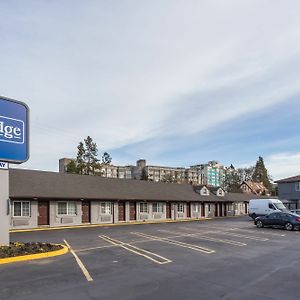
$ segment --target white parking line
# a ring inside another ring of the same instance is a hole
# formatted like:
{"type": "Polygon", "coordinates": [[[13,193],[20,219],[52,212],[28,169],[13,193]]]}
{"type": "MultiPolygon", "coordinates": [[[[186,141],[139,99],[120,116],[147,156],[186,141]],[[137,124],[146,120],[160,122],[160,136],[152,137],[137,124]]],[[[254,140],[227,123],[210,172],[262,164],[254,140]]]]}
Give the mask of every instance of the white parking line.
{"type": "MultiPolygon", "coordinates": [[[[201,234],[195,233],[187,233],[177,232],[180,236],[181,237],[192,237],[198,239],[210,241],[215,242],[224,243],[236,246],[245,246],[248,244],[233,240],[216,238],[204,236],[203,237],[201,232],[201,234]]],[[[165,230],[157,230],[161,232],[172,233],[171,231],[165,230]]]]}
{"type": "Polygon", "coordinates": [[[257,234],[256,233],[266,234],[272,236],[284,237],[287,235],[285,234],[281,234],[277,233],[269,232],[259,229],[255,230],[257,229],[250,230],[238,228],[230,228],[230,230],[237,231],[241,231],[251,233],[255,232],[253,233],[257,234]]]}
{"type": "Polygon", "coordinates": [[[200,232],[196,229],[192,229],[187,227],[180,227],[180,228],[185,230],[189,230],[193,232],[197,232],[199,235],[204,234],[216,234],[227,235],[237,237],[254,240],[261,241],[266,241],[270,240],[268,238],[264,238],[256,236],[246,235],[235,233],[230,232],[225,230],[218,230],[212,231],[200,232]]]}
{"type": "Polygon", "coordinates": [[[88,271],[80,259],[77,255],[73,250],[70,245],[65,239],[64,242],[69,249],[71,253],[74,257],[76,261],[86,278],[89,282],[93,281],[93,279],[90,275],[88,271]]]}
{"type": "Polygon", "coordinates": [[[144,249],[139,248],[130,244],[114,239],[104,235],[99,236],[99,237],[108,242],[114,244],[112,245],[118,246],[131,252],[148,259],[158,264],[166,264],[172,262],[171,260],[157,254],[144,249]]]}
{"type": "Polygon", "coordinates": [[[164,242],[170,244],[186,248],[200,252],[207,254],[211,254],[215,252],[215,250],[210,249],[206,248],[196,245],[185,243],[169,239],[170,238],[162,238],[151,235],[146,234],[138,232],[130,232],[133,234],[150,239],[156,241],[164,242]]]}

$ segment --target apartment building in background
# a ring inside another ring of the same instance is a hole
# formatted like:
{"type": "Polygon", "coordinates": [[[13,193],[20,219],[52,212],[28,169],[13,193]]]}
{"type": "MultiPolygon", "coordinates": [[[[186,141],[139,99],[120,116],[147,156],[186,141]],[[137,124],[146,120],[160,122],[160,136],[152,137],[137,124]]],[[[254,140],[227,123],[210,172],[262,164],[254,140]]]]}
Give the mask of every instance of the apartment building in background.
{"type": "Polygon", "coordinates": [[[208,186],[218,187],[223,185],[225,179],[226,171],[228,168],[222,165],[217,161],[210,161],[206,164],[202,164],[193,166],[191,166],[191,170],[192,168],[196,170],[197,170],[198,175],[200,184],[204,184],[208,186]]]}
{"type": "MultiPolygon", "coordinates": [[[[188,183],[194,185],[204,185],[216,187],[222,186],[225,176],[225,170],[227,169],[216,161],[211,161],[206,164],[196,165],[187,168],[181,167],[176,167],[152,165],[147,165],[146,159],[141,159],[137,161],[135,166],[131,165],[125,166],[117,166],[110,164],[102,165],[100,171],[102,177],[113,178],[135,179],[140,180],[142,179],[150,181],[159,182],[188,183]]],[[[67,165],[73,160],[69,158],[63,158],[59,160],[59,172],[63,173],[67,172],[67,165]]]]}

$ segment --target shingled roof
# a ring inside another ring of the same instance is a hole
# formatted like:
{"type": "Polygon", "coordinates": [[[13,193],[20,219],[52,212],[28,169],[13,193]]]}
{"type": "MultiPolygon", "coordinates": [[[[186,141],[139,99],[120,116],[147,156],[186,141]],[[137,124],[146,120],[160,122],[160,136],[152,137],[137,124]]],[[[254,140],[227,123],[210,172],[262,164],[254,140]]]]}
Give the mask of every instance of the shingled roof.
{"type": "Polygon", "coordinates": [[[300,182],[300,175],[296,176],[290,177],[275,181],[275,183],[281,183],[296,182],[300,182]]]}
{"type": "Polygon", "coordinates": [[[127,200],[179,201],[202,201],[203,197],[193,191],[193,186],[186,184],[179,184],[125,179],[107,178],[96,176],[80,175],[52,172],[28,170],[16,169],[10,169],[10,198],[36,198],[59,199],[72,199],[127,200]]]}

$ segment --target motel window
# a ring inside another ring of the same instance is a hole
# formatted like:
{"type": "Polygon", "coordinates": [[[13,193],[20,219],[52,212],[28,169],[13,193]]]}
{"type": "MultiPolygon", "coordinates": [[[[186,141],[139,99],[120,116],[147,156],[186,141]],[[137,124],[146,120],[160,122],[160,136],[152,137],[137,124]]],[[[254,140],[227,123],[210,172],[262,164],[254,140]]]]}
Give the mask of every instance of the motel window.
{"type": "Polygon", "coordinates": [[[208,212],[211,212],[211,204],[208,204],[208,212]]]}
{"type": "Polygon", "coordinates": [[[153,208],[153,212],[156,213],[163,213],[163,203],[153,203],[152,208],[153,208]]]}
{"type": "Polygon", "coordinates": [[[101,202],[101,214],[107,214],[111,215],[112,213],[112,207],[111,202],[101,202]]]}
{"type": "Polygon", "coordinates": [[[182,213],[184,212],[184,204],[182,203],[178,203],[177,206],[177,212],[182,213]]]}
{"type": "Polygon", "coordinates": [[[295,189],[296,191],[300,191],[300,182],[296,182],[295,185],[295,189]]]}
{"type": "Polygon", "coordinates": [[[197,203],[193,203],[192,206],[193,211],[195,212],[199,212],[199,205],[197,203]]]}
{"type": "Polygon", "coordinates": [[[148,213],[148,203],[140,203],[140,213],[148,213]]]}
{"type": "Polygon", "coordinates": [[[16,217],[30,217],[30,202],[28,201],[14,201],[13,204],[13,216],[16,217]]]}
{"type": "Polygon", "coordinates": [[[77,207],[75,202],[58,202],[57,205],[57,211],[58,215],[69,215],[73,216],[77,214],[77,207]]]}

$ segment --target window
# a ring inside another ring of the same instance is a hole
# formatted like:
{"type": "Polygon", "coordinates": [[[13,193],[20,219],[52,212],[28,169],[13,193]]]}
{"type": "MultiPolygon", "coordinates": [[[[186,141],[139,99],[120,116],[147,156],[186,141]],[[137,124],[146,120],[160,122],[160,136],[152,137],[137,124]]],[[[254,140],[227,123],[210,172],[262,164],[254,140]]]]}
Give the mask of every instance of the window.
{"type": "Polygon", "coordinates": [[[57,214],[60,215],[73,215],[73,216],[77,214],[77,207],[75,202],[58,202],[57,205],[57,214]]]}
{"type": "Polygon", "coordinates": [[[153,212],[156,213],[163,213],[163,203],[153,203],[152,208],[153,208],[153,212]]]}
{"type": "Polygon", "coordinates": [[[148,203],[140,203],[140,213],[148,213],[148,203]]]}
{"type": "Polygon", "coordinates": [[[268,205],[270,209],[274,210],[275,209],[273,205],[274,204],[269,203],[269,205],[268,205]]]}
{"type": "Polygon", "coordinates": [[[300,191],[300,182],[296,182],[295,185],[295,189],[296,191],[300,191]]]}
{"type": "Polygon", "coordinates": [[[208,204],[208,212],[211,212],[211,204],[208,204]]]}
{"type": "Polygon", "coordinates": [[[28,201],[14,201],[13,204],[13,216],[16,217],[30,217],[30,202],[28,201]]]}
{"type": "Polygon", "coordinates": [[[110,214],[108,215],[112,214],[112,207],[111,202],[101,202],[100,206],[101,208],[101,214],[110,214]]]}
{"type": "Polygon", "coordinates": [[[199,212],[199,205],[197,203],[193,203],[192,206],[192,210],[195,212],[199,212]]]}
{"type": "Polygon", "coordinates": [[[178,203],[177,206],[177,212],[182,213],[184,212],[184,207],[183,203],[178,203]]]}

